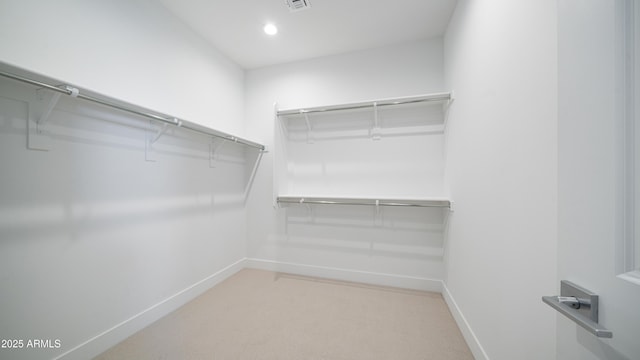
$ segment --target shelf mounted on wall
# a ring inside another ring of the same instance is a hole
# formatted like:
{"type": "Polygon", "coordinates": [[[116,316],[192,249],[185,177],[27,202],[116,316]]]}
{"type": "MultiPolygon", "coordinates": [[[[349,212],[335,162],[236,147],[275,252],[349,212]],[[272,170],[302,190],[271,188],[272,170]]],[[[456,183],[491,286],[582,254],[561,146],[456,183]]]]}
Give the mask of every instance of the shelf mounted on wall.
{"type": "Polygon", "coordinates": [[[325,106],[310,107],[304,108],[286,109],[278,110],[276,115],[281,116],[304,114],[321,113],[335,111],[374,108],[409,104],[424,103],[447,104],[454,100],[452,92],[443,92],[441,93],[436,93],[412,96],[404,97],[390,98],[377,100],[347,103],[325,106]]]}
{"type": "Polygon", "coordinates": [[[387,207],[415,207],[442,208],[452,209],[452,203],[449,199],[437,198],[430,199],[426,198],[417,199],[419,198],[409,199],[373,198],[355,197],[351,198],[343,197],[316,197],[294,196],[277,196],[277,204],[321,205],[353,205],[364,206],[387,207]]]}
{"type": "MultiPolygon", "coordinates": [[[[38,102],[42,104],[37,106],[41,111],[29,111],[37,114],[29,119],[29,148],[36,150],[49,150],[43,138],[43,127],[51,112],[56,105],[61,95],[66,95],[83,100],[153,120],[164,125],[160,130],[151,134],[146,141],[147,150],[171,127],[179,128],[215,138],[219,138],[253,148],[257,149],[261,152],[265,151],[265,146],[261,144],[210,128],[182,119],[146,109],[105,96],[89,92],[70,85],[54,85],[47,82],[33,79],[36,75],[32,74],[24,76],[0,70],[0,76],[38,87],[38,90],[51,90],[53,94],[48,101],[44,99],[38,102]]],[[[21,73],[28,73],[22,69],[21,73]]]]}
{"type": "MultiPolygon", "coordinates": [[[[290,138],[291,128],[300,135],[295,139],[304,141],[304,134],[306,130],[306,142],[311,143],[320,139],[334,139],[325,135],[313,134],[314,131],[324,131],[331,126],[338,124],[337,131],[347,130],[347,136],[341,134],[336,137],[349,139],[367,135],[358,128],[357,132],[353,132],[353,127],[343,126],[343,119],[348,122],[354,118],[348,116],[343,118],[340,111],[354,111],[358,113],[372,111],[372,116],[368,136],[373,140],[380,140],[383,134],[383,128],[379,111],[384,108],[406,110],[401,106],[414,104],[442,106],[444,113],[428,112],[427,116],[446,116],[447,111],[454,98],[452,92],[440,92],[429,94],[381,99],[322,106],[281,109],[274,103],[276,154],[286,154],[286,141],[290,138]],[[330,125],[321,122],[319,118],[316,124],[312,123],[311,118],[312,114],[327,114],[326,120],[330,125]],[[297,122],[296,127],[288,128],[289,121],[297,122]],[[330,116],[332,112],[336,112],[338,122],[335,116],[330,116]]],[[[443,208],[453,211],[453,202],[445,198],[423,198],[419,195],[402,199],[383,198],[386,191],[378,195],[376,191],[372,197],[353,194],[355,197],[332,197],[314,196],[304,192],[291,195],[287,188],[283,188],[278,176],[274,180],[273,207],[278,207],[296,205],[303,205],[307,207],[314,205],[346,205],[375,206],[377,212],[384,207],[443,208]]],[[[420,123],[416,127],[415,113],[409,113],[415,116],[411,119],[413,123],[402,120],[395,123],[407,132],[391,131],[386,131],[385,135],[413,135],[412,130],[416,134],[443,134],[446,121],[439,123],[420,123]]],[[[286,174],[290,167],[289,163],[277,162],[278,155],[274,166],[274,174],[286,174]]],[[[388,128],[392,127],[396,118],[389,116],[388,128]]],[[[363,124],[362,117],[358,117],[359,127],[363,124]]],[[[365,130],[368,118],[364,117],[365,130]]],[[[391,111],[385,114],[390,115],[391,111]]],[[[419,116],[423,115],[422,111],[419,116]]]]}
{"type": "Polygon", "coordinates": [[[369,133],[372,140],[380,140],[382,135],[378,113],[380,108],[398,106],[412,104],[441,104],[445,110],[453,100],[453,92],[435,93],[412,96],[391,98],[367,101],[338,104],[334,105],[276,110],[276,116],[280,117],[295,116],[302,116],[307,126],[307,143],[313,143],[313,127],[310,120],[310,115],[314,114],[327,113],[335,111],[354,110],[362,110],[371,109],[373,113],[373,119],[369,133]]]}

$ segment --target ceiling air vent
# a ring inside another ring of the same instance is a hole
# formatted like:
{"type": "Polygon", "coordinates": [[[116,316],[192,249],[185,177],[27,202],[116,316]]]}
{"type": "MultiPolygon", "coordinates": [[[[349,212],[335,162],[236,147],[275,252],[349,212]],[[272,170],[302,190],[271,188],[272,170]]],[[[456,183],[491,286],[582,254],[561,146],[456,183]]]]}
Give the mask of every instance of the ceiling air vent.
{"type": "Polygon", "coordinates": [[[286,4],[287,4],[291,12],[295,12],[307,9],[311,7],[310,0],[286,0],[286,4]]]}

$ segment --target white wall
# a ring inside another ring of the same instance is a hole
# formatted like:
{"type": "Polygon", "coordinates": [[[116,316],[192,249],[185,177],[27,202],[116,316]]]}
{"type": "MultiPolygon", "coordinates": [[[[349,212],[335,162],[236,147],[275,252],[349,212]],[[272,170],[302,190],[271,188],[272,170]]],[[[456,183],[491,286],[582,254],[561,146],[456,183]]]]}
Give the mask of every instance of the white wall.
{"type": "MultiPolygon", "coordinates": [[[[401,279],[443,279],[442,243],[443,213],[439,210],[385,210],[385,224],[375,223],[373,207],[342,208],[334,207],[316,207],[311,217],[303,207],[276,209],[272,208],[274,151],[265,156],[256,178],[254,191],[248,203],[248,257],[258,259],[261,265],[319,276],[326,276],[374,282],[381,278],[370,273],[388,274],[388,285],[402,286],[401,279]]],[[[442,75],[442,39],[435,39],[275,66],[249,71],[246,75],[246,109],[247,135],[267,145],[269,149],[278,149],[274,142],[274,102],[282,109],[326,105],[444,91],[442,75]]],[[[387,146],[386,158],[408,157],[410,162],[428,162],[428,155],[414,150],[404,153],[383,138],[374,146],[387,146]]],[[[369,181],[359,171],[362,188],[369,181]]],[[[371,138],[351,141],[356,145],[359,141],[372,142],[371,138]]],[[[326,189],[314,188],[327,196],[326,189]]],[[[318,140],[319,147],[328,145],[318,140]]],[[[330,144],[338,144],[341,140],[335,140],[330,144]]],[[[345,157],[354,155],[355,149],[345,157]]],[[[332,185],[334,190],[342,188],[332,185]]]]}
{"type": "Polygon", "coordinates": [[[308,114],[306,119],[301,115],[281,116],[278,121],[275,141],[279,144],[274,148],[279,163],[275,165],[277,195],[322,196],[326,197],[403,198],[444,198],[444,112],[442,103],[422,103],[391,107],[381,107],[376,110],[378,126],[374,125],[376,116],[373,108],[351,111],[338,111],[308,114]]]}
{"type": "Polygon", "coordinates": [[[457,99],[449,111],[447,149],[447,180],[456,208],[449,221],[447,250],[448,257],[446,286],[467,323],[462,326],[477,358],[504,359],[555,359],[555,312],[542,303],[540,296],[556,292],[557,197],[557,3],[551,0],[522,2],[504,1],[476,1],[460,0],[445,37],[445,86],[455,91],[457,99]]]}
{"type": "MultiPolygon", "coordinates": [[[[183,132],[169,133],[156,144],[156,162],[145,162],[144,138],[147,122],[63,96],[45,129],[53,134],[50,152],[27,150],[25,129],[29,102],[36,98],[34,88],[2,78],[0,82],[0,317],[0,339],[59,339],[62,347],[53,349],[0,350],[0,358],[25,359],[51,358],[81,346],[65,358],[87,359],[175,308],[239,268],[236,263],[245,257],[246,221],[243,196],[247,181],[244,149],[231,145],[224,147],[213,168],[209,168],[208,139],[183,132]]],[[[19,1],[0,2],[0,61],[71,82],[76,85],[241,135],[243,127],[243,72],[170,17],[163,9],[144,1],[19,1]]]]}
{"type": "Polygon", "coordinates": [[[124,1],[96,1],[64,0],[55,2],[32,0],[3,0],[0,5],[0,60],[7,63],[119,99],[162,112],[239,136],[243,136],[243,71],[176,19],[156,2],[148,0],[124,1]]]}

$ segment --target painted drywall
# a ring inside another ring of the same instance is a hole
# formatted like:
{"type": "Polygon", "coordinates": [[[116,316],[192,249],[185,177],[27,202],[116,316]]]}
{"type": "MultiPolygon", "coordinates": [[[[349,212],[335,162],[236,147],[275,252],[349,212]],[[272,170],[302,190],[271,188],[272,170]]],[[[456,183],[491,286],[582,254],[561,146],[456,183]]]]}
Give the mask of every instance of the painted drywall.
{"type": "Polygon", "coordinates": [[[460,0],[445,36],[444,46],[445,86],[455,91],[456,100],[449,110],[446,150],[447,154],[446,180],[456,207],[449,220],[447,244],[447,270],[446,285],[460,312],[467,322],[466,335],[478,359],[555,359],[555,312],[541,302],[540,296],[556,292],[557,209],[557,3],[550,0],[529,2],[460,0]]]}
{"type": "MultiPolygon", "coordinates": [[[[0,338],[21,340],[51,339],[46,349],[0,349],[0,358],[25,359],[50,359],[74,349],[65,359],[87,359],[170,311],[240,267],[245,255],[246,223],[244,199],[252,156],[237,145],[227,144],[209,158],[210,139],[180,131],[170,131],[153,146],[152,162],[145,161],[145,140],[150,122],[63,96],[43,130],[51,135],[50,151],[26,150],[26,127],[30,101],[38,112],[38,95],[34,88],[2,78],[0,84],[0,225],[0,338]]],[[[99,2],[75,1],[50,2],[34,1],[3,1],[0,6],[0,60],[127,101],[236,133],[243,131],[243,72],[149,1],[126,1],[99,2]]]]}
{"type": "Polygon", "coordinates": [[[559,199],[558,280],[569,280],[600,295],[599,322],[613,333],[613,339],[598,339],[563,316],[558,316],[558,359],[577,360],[624,360],[637,359],[640,355],[640,346],[637,335],[640,331],[640,311],[636,308],[640,301],[640,285],[615,277],[623,272],[624,232],[624,173],[623,158],[626,132],[624,114],[625,81],[632,77],[624,72],[625,63],[624,47],[621,41],[624,35],[624,13],[632,11],[623,7],[625,1],[582,1],[564,0],[559,2],[559,199]]]}
{"type": "MultiPolygon", "coordinates": [[[[438,287],[444,271],[442,256],[444,213],[438,209],[384,209],[383,217],[377,217],[374,207],[344,207],[330,206],[274,208],[274,153],[282,149],[274,141],[274,102],[281,109],[317,106],[413,95],[444,91],[442,76],[442,39],[433,39],[252,70],[246,73],[246,113],[247,135],[264,143],[273,150],[266,155],[256,177],[255,186],[248,202],[248,257],[270,268],[280,265],[291,271],[304,271],[309,275],[336,277],[352,280],[372,281],[380,273],[386,284],[400,286],[402,277],[416,280],[435,279],[438,287]]],[[[415,164],[418,169],[432,157],[426,141],[402,147],[402,138],[374,140],[357,136],[353,139],[316,140],[314,144],[292,143],[289,150],[295,153],[288,166],[304,173],[304,166],[315,167],[322,165],[325,170],[322,180],[299,181],[296,177],[286,179],[286,172],[278,171],[279,181],[276,192],[282,190],[280,184],[294,178],[298,186],[290,186],[285,190],[316,192],[326,196],[330,192],[344,196],[352,194],[363,196],[385,189],[387,196],[405,191],[385,173],[375,177],[377,161],[392,161],[395,156],[398,167],[404,163],[415,164]],[[373,158],[354,165],[359,171],[350,171],[345,165],[356,155],[372,154],[373,158]],[[362,150],[368,146],[380,147],[375,151],[362,150]],[[375,187],[372,180],[384,184],[375,187]]],[[[433,161],[441,168],[435,172],[443,173],[443,156],[441,147],[433,161]]],[[[433,144],[442,145],[443,135],[439,135],[433,144]]],[[[441,179],[436,185],[438,194],[443,192],[441,179]]],[[[431,195],[428,188],[420,195],[431,195]]],[[[407,137],[405,144],[415,141],[407,137]]]]}
{"type": "Polygon", "coordinates": [[[52,2],[33,0],[9,0],[0,2],[0,60],[10,64],[116,98],[239,136],[243,136],[242,69],[223,56],[214,48],[177,20],[156,2],[147,0],[88,1],[70,0],[52,2]]]}
{"type": "Polygon", "coordinates": [[[297,195],[334,197],[405,198],[444,198],[444,107],[442,103],[423,103],[391,107],[370,108],[357,111],[345,111],[283,116],[277,121],[276,140],[277,163],[275,167],[276,188],[279,195],[297,195]]]}

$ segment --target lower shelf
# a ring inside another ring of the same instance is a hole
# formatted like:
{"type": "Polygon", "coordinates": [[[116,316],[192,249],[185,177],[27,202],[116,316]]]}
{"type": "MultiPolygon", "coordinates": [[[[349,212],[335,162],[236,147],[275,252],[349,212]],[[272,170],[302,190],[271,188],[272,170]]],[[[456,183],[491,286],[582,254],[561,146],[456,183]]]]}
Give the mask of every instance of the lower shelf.
{"type": "Polygon", "coordinates": [[[440,198],[427,199],[423,198],[419,199],[402,199],[380,198],[342,197],[323,197],[301,196],[278,196],[276,201],[280,204],[310,204],[343,205],[379,206],[414,207],[424,207],[451,208],[451,200],[440,198]]]}

